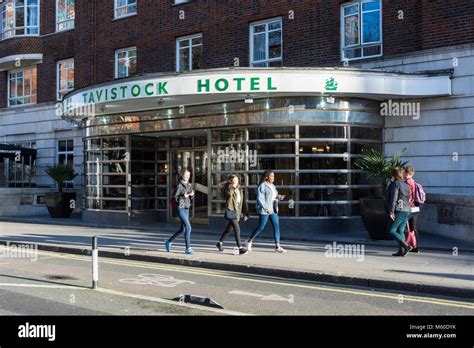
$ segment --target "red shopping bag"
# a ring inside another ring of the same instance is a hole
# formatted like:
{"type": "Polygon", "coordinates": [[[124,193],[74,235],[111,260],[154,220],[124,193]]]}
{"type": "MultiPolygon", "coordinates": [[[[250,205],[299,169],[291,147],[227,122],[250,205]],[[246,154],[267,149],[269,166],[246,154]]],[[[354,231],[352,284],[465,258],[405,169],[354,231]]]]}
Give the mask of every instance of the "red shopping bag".
{"type": "Polygon", "coordinates": [[[417,246],[416,236],[414,232],[415,231],[410,231],[410,227],[408,221],[407,224],[407,229],[408,231],[406,239],[406,243],[410,245],[414,248],[418,247],[417,246]]]}

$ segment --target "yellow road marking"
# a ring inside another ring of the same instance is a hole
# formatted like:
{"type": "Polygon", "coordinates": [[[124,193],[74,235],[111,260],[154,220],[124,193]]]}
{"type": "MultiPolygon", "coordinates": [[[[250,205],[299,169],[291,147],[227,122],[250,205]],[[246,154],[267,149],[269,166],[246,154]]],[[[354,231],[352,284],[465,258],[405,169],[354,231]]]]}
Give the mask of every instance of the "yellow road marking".
{"type": "MultiPolygon", "coordinates": [[[[102,263],[152,269],[172,271],[176,272],[210,276],[231,279],[235,279],[236,273],[245,277],[239,279],[253,282],[293,287],[317,290],[331,292],[336,292],[355,295],[382,298],[398,300],[400,299],[399,295],[390,295],[382,293],[359,290],[352,290],[323,286],[309,285],[301,284],[301,282],[310,283],[312,281],[294,280],[290,280],[297,284],[281,281],[282,278],[267,276],[262,276],[238,272],[229,272],[216,270],[208,271],[201,269],[192,267],[183,269],[184,266],[177,267],[175,266],[168,266],[150,265],[146,262],[140,261],[129,261],[105,258],[101,258],[100,261],[102,263]],[[267,278],[271,280],[257,279],[252,279],[248,276],[255,276],[267,278]]],[[[471,309],[474,309],[474,304],[467,302],[438,299],[427,297],[420,297],[409,295],[403,295],[403,301],[418,302],[447,306],[471,309]]],[[[90,261],[90,257],[86,257],[77,255],[72,256],[65,254],[60,254],[62,256],[54,255],[58,258],[74,259],[81,261],[90,261]]],[[[53,255],[55,254],[49,252],[39,251],[39,253],[53,255]]]]}

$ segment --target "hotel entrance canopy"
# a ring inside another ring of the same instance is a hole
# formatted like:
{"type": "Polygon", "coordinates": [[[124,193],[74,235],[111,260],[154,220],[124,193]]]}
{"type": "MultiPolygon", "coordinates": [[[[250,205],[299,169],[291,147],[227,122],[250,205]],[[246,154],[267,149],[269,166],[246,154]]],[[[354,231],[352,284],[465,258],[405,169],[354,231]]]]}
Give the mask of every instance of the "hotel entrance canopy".
{"type": "Polygon", "coordinates": [[[72,92],[66,96],[62,103],[62,113],[64,118],[76,121],[89,115],[96,116],[150,110],[174,108],[182,106],[197,105],[227,102],[239,100],[288,96],[317,96],[350,97],[375,100],[402,99],[416,99],[451,95],[451,81],[448,71],[437,74],[411,74],[349,68],[226,68],[224,69],[201,70],[184,73],[143,75],[92,86],[72,92]]]}

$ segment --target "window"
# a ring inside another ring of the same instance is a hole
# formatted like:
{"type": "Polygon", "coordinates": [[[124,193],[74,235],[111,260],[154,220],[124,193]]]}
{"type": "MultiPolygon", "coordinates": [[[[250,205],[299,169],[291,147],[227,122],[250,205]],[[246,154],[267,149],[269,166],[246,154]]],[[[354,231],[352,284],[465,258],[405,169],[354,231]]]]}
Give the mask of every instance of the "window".
{"type": "MultiPolygon", "coordinates": [[[[9,187],[32,187],[36,186],[36,169],[35,160],[28,156],[21,156],[21,160],[17,161],[13,158],[9,158],[5,159],[6,163],[4,168],[9,187]]],[[[28,141],[28,142],[13,144],[16,146],[32,149],[36,149],[36,142],[32,141],[33,142],[28,141]]]]}
{"type": "Polygon", "coordinates": [[[2,39],[5,39],[16,36],[33,35],[39,35],[39,0],[7,0],[1,7],[2,39]]]}
{"type": "Polygon", "coordinates": [[[74,0],[57,0],[56,15],[57,13],[56,20],[56,30],[59,31],[66,30],[74,28],[75,9],[74,4],[74,0]]]}
{"type": "Polygon", "coordinates": [[[200,69],[202,66],[202,49],[203,41],[202,34],[198,34],[196,35],[179,38],[177,40],[177,72],[190,71],[196,69],[200,69]]]}
{"type": "Polygon", "coordinates": [[[120,18],[136,14],[137,12],[137,7],[136,0],[115,0],[115,18],[120,18]]]}
{"type": "Polygon", "coordinates": [[[25,69],[9,72],[8,82],[9,86],[8,91],[8,105],[11,106],[23,105],[36,103],[37,97],[37,67],[25,69]]]}
{"type": "Polygon", "coordinates": [[[128,77],[136,74],[137,70],[137,57],[136,46],[131,48],[122,49],[116,51],[115,58],[115,78],[121,78],[128,77]]]}
{"type": "Polygon", "coordinates": [[[192,1],[190,0],[175,0],[174,2],[175,6],[177,4],[181,4],[186,3],[192,1]]]}
{"type": "Polygon", "coordinates": [[[122,136],[112,136],[114,137],[95,138],[87,139],[84,144],[85,148],[85,166],[86,170],[85,181],[85,209],[97,209],[119,211],[127,211],[127,179],[128,169],[130,161],[127,158],[128,137],[122,136]]]}
{"type": "Polygon", "coordinates": [[[74,62],[73,58],[68,60],[60,61],[57,64],[57,99],[61,101],[65,94],[66,94],[74,89],[74,62]]]}
{"type": "Polygon", "coordinates": [[[277,67],[282,66],[282,19],[274,19],[265,21],[253,23],[250,27],[250,61],[252,67],[277,67]]]}
{"type": "Polygon", "coordinates": [[[381,4],[380,0],[363,0],[365,1],[354,2],[343,4],[341,8],[341,39],[342,47],[341,54],[342,60],[352,60],[380,56],[382,55],[382,45],[381,4]]]}
{"type": "Polygon", "coordinates": [[[58,158],[58,164],[65,164],[73,166],[74,164],[74,144],[72,139],[68,139],[64,140],[59,140],[58,143],[58,152],[57,150],[58,158]]]}

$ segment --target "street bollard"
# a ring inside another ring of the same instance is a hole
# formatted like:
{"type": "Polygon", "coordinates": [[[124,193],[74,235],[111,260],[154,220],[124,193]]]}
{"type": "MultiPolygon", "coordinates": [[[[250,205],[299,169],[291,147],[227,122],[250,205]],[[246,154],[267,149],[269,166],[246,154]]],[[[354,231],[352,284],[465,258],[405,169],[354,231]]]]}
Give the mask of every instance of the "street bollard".
{"type": "Polygon", "coordinates": [[[98,249],[97,236],[92,237],[92,289],[97,289],[98,283],[98,249]]]}

